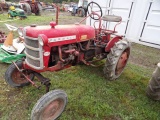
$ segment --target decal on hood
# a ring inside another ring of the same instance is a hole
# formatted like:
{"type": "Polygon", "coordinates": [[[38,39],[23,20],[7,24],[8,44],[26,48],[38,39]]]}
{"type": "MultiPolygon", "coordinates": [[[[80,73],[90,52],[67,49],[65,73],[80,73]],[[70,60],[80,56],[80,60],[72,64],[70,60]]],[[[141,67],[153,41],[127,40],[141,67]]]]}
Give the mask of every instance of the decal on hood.
{"type": "Polygon", "coordinates": [[[48,40],[49,43],[54,42],[56,42],[68,40],[76,39],[76,35],[71,35],[73,36],[66,36],[62,37],[50,38],[48,40]]]}

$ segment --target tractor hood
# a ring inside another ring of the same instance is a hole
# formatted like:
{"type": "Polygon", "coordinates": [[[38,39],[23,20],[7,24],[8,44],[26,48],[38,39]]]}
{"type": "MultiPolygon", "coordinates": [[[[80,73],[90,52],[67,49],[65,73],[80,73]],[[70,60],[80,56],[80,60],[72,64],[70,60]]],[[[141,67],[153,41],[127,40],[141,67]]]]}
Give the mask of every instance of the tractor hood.
{"type": "Polygon", "coordinates": [[[73,25],[57,25],[54,23],[50,23],[50,26],[38,26],[34,25],[28,26],[24,28],[24,37],[35,38],[39,38],[37,37],[41,34],[45,35],[48,39],[49,40],[51,40],[55,38],[64,38],[65,41],[65,37],[72,38],[72,40],[76,40],[78,42],[79,40],[79,42],[83,40],[85,41],[86,40],[95,38],[95,29],[93,27],[86,25],[77,24],[73,25]],[[70,37],[71,36],[73,37],[70,37]]]}

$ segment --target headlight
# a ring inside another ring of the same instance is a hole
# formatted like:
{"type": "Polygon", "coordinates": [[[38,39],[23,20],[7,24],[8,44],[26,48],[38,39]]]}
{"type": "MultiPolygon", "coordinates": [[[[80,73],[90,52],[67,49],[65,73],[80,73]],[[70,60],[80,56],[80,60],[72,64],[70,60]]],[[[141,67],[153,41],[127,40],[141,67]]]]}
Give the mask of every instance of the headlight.
{"type": "Polygon", "coordinates": [[[44,45],[43,40],[41,36],[39,36],[38,39],[40,45],[43,46],[44,45]]]}
{"type": "Polygon", "coordinates": [[[23,28],[18,28],[18,32],[19,36],[23,36],[23,28]]]}
{"type": "Polygon", "coordinates": [[[48,43],[48,37],[47,36],[43,34],[39,34],[38,39],[40,45],[43,46],[47,45],[48,43]]]}

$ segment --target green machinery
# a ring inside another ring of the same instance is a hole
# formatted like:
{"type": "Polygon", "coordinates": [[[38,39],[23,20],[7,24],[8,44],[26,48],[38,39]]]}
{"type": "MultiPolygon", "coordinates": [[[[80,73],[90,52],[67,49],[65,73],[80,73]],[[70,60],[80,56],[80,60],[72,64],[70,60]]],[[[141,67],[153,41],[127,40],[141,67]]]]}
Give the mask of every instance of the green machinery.
{"type": "Polygon", "coordinates": [[[10,6],[9,10],[8,11],[8,18],[12,18],[16,17],[14,18],[19,17],[20,19],[24,19],[27,18],[23,9],[17,8],[13,7],[15,6],[10,6]]]}

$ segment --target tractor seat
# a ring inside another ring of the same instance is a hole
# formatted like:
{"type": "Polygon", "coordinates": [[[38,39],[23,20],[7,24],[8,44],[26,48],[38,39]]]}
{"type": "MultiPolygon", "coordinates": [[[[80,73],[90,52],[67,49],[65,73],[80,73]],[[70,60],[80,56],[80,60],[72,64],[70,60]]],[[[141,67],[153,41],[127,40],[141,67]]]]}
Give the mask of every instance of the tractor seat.
{"type": "Polygon", "coordinates": [[[119,22],[123,19],[119,16],[111,15],[106,15],[102,17],[102,20],[112,22],[119,22]]]}

